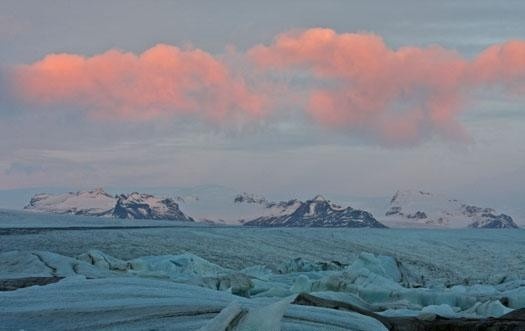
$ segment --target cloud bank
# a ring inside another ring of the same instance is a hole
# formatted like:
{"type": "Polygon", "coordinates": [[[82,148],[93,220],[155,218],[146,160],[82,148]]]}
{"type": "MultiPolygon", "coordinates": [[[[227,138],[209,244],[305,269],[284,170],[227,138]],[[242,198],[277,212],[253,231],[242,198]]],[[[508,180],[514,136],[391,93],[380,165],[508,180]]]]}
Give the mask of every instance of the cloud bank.
{"type": "Polygon", "coordinates": [[[457,53],[439,46],[431,46],[426,48],[404,47],[394,50],[390,49],[380,36],[372,34],[337,33],[333,30],[317,28],[304,31],[281,34],[270,46],[259,45],[249,51],[249,55],[260,67],[275,70],[299,70],[310,72],[316,79],[329,83],[310,91],[307,111],[315,121],[324,126],[363,134],[377,138],[387,144],[412,144],[434,134],[448,139],[465,140],[469,137],[457,119],[458,113],[462,110],[467,93],[478,88],[496,84],[515,90],[522,90],[525,86],[525,42],[519,40],[492,46],[472,60],[467,60],[457,53]]]}
{"type": "Polygon", "coordinates": [[[15,68],[14,83],[20,98],[29,103],[39,105],[54,105],[75,106],[87,110],[90,115],[101,118],[114,118],[132,120],[142,120],[177,115],[194,115],[205,120],[220,120],[240,114],[252,117],[261,117],[263,110],[263,98],[252,92],[243,81],[242,77],[234,77],[223,63],[206,52],[197,49],[183,50],[173,46],[159,44],[138,55],[114,50],[90,57],[70,54],[52,54],[35,63],[15,68]]]}
{"type": "MultiPolygon", "coordinates": [[[[182,49],[167,45],[157,45],[139,55],[115,50],[88,57],[74,54],[50,54],[37,62],[15,68],[12,83],[19,99],[37,106],[65,106],[86,111],[91,117],[136,121],[185,116],[193,116],[199,119],[214,122],[225,122],[238,118],[260,120],[279,108],[279,103],[290,105],[290,100],[297,100],[297,95],[268,95],[268,89],[257,88],[257,77],[266,82],[269,73],[274,72],[308,76],[312,81],[303,91],[308,96],[304,112],[314,123],[326,128],[366,137],[385,145],[408,145],[418,143],[434,136],[457,141],[468,141],[468,135],[458,119],[458,115],[469,101],[469,94],[478,89],[496,86],[507,92],[519,94],[525,92],[525,41],[511,41],[491,46],[470,60],[456,52],[439,46],[390,48],[379,35],[363,33],[337,33],[331,29],[315,28],[280,34],[270,45],[257,45],[240,56],[253,64],[245,76],[237,74],[231,64],[199,49],[182,49]],[[252,84],[246,84],[249,75],[252,84]]],[[[285,91],[292,91],[298,87],[291,86],[285,91]]],[[[304,104],[297,101],[297,108],[304,104]]]]}

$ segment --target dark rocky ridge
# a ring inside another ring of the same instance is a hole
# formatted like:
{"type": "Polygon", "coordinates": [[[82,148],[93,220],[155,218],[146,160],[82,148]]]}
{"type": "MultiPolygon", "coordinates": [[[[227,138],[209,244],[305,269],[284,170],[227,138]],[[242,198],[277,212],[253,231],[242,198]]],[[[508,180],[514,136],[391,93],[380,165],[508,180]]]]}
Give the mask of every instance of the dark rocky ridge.
{"type": "Polygon", "coordinates": [[[362,228],[366,227],[371,228],[386,228],[386,226],[379,222],[368,212],[362,210],[354,209],[350,207],[344,208],[331,203],[319,195],[315,198],[304,202],[299,202],[298,208],[290,214],[275,216],[264,216],[245,222],[245,226],[291,227],[343,227],[362,228]]]}

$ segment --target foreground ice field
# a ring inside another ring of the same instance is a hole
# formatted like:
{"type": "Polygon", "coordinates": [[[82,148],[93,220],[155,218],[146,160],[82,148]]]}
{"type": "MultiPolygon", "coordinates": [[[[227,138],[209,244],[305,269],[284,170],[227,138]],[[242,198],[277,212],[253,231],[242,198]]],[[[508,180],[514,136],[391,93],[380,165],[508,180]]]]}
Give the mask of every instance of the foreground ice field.
{"type": "Polygon", "coordinates": [[[525,232],[521,230],[423,230],[296,228],[277,229],[175,225],[167,228],[165,222],[111,224],[109,228],[92,219],[4,212],[0,214],[0,286],[0,293],[0,330],[41,330],[44,325],[51,330],[76,329],[107,329],[224,330],[228,327],[234,330],[385,330],[415,323],[460,322],[514,323],[509,330],[524,328],[520,309],[525,307],[525,232]],[[505,316],[506,320],[484,319],[505,316]]]}

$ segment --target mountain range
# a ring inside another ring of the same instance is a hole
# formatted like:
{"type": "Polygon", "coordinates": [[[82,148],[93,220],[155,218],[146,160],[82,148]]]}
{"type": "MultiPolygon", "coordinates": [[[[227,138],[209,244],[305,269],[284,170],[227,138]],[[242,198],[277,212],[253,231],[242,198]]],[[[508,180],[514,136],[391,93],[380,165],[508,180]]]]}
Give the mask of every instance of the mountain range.
{"type": "Polygon", "coordinates": [[[35,194],[24,209],[52,213],[135,219],[194,221],[188,214],[197,215],[196,221],[213,224],[255,226],[266,227],[358,227],[383,228],[387,227],[430,228],[517,228],[517,225],[509,215],[498,213],[493,208],[479,207],[440,195],[422,191],[411,190],[397,191],[386,208],[381,211],[374,209],[375,216],[365,208],[342,207],[326,199],[321,195],[303,201],[298,199],[276,202],[268,200],[264,197],[246,193],[236,195],[213,193],[201,197],[193,192],[173,198],[159,197],[151,194],[137,193],[111,195],[102,189],[73,192],[61,194],[35,194]]]}

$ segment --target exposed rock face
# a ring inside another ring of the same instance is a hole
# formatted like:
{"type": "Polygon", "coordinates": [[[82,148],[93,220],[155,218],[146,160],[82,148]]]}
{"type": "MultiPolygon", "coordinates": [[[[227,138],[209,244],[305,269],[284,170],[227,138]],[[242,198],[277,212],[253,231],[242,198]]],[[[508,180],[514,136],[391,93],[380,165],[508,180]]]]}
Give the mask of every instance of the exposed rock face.
{"type": "Polygon", "coordinates": [[[263,204],[267,205],[272,204],[263,197],[256,196],[252,194],[244,193],[243,194],[239,194],[234,198],[234,202],[237,203],[244,203],[242,202],[249,203],[263,204]]]}
{"type": "Polygon", "coordinates": [[[279,202],[268,201],[266,198],[253,195],[253,194],[244,193],[236,196],[234,200],[234,204],[239,204],[243,203],[257,205],[264,208],[268,213],[263,216],[278,216],[287,215],[293,213],[303,203],[297,199],[293,199],[286,201],[277,201],[279,202]]]}
{"type": "Polygon", "coordinates": [[[408,213],[407,218],[420,219],[426,219],[428,218],[425,212],[417,211],[417,212],[413,214],[409,214],[408,213]]]}
{"type": "Polygon", "coordinates": [[[178,204],[173,199],[165,198],[159,198],[152,195],[134,192],[130,194],[122,194],[119,196],[112,215],[117,218],[142,219],[170,220],[187,221],[193,222],[192,218],[185,215],[179,208],[178,204]]]}
{"type": "Polygon", "coordinates": [[[492,213],[482,213],[482,218],[484,219],[477,220],[470,224],[469,225],[470,228],[489,228],[493,229],[498,228],[518,228],[518,227],[510,216],[504,214],[496,215],[492,213]]]}
{"type": "MultiPolygon", "coordinates": [[[[351,208],[351,207],[344,208],[332,203],[321,196],[316,196],[314,199],[303,202],[295,200],[279,204],[286,204],[286,206],[297,206],[295,209],[287,208],[288,213],[272,216],[263,216],[246,222],[243,224],[249,226],[292,227],[361,227],[384,228],[386,227],[379,222],[369,213],[365,211],[351,208]]],[[[276,204],[270,204],[271,207],[276,204]]]]}
{"type": "Polygon", "coordinates": [[[495,210],[491,208],[483,208],[463,203],[455,199],[450,199],[443,196],[426,192],[406,190],[407,191],[398,191],[391,200],[389,209],[385,214],[386,218],[384,220],[387,225],[394,227],[398,226],[407,227],[434,227],[457,228],[519,228],[510,216],[503,214],[497,214],[495,210]]]}

